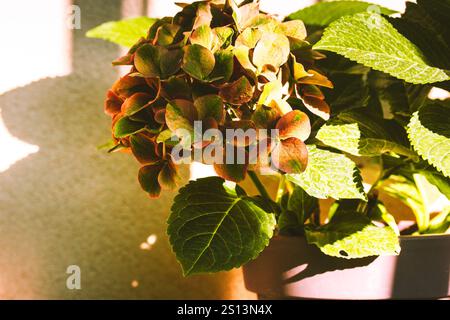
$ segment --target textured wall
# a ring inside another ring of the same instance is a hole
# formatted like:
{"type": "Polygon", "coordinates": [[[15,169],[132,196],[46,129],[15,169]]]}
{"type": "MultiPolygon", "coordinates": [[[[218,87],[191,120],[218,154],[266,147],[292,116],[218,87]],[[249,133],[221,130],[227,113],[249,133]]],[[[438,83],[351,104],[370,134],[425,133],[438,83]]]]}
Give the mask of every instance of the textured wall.
{"type": "Polygon", "coordinates": [[[109,139],[108,129],[109,121],[101,110],[104,93],[118,75],[109,64],[118,54],[117,47],[98,40],[84,38],[85,31],[102,22],[120,18],[122,10],[120,1],[78,0],[82,12],[82,30],[75,30],[73,40],[73,72],[67,76],[41,80],[0,95],[0,106],[4,123],[11,134],[25,142],[39,146],[40,150],[15,164],[7,171],[0,173],[0,280],[0,298],[70,298],[215,298],[252,297],[243,290],[240,271],[183,279],[179,266],[170,250],[165,232],[165,223],[174,193],[165,193],[161,199],[152,201],[141,191],[136,179],[138,165],[131,157],[124,155],[108,155],[98,151],[95,147],[109,139]],[[66,267],[73,264],[81,266],[82,289],[71,291],[66,288],[66,267]],[[150,250],[141,250],[140,245],[151,234],[156,234],[157,240],[150,250]]]}

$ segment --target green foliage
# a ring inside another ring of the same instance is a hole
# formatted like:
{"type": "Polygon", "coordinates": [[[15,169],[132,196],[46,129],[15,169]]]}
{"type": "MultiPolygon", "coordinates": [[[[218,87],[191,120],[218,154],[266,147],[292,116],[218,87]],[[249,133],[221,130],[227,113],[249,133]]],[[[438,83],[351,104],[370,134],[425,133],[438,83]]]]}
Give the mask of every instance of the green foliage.
{"type": "Polygon", "coordinates": [[[282,211],[278,219],[278,226],[280,233],[287,234],[295,234],[302,233],[305,222],[309,219],[312,214],[317,214],[319,210],[319,204],[318,199],[307,194],[302,188],[295,186],[295,187],[290,197],[284,196],[281,203],[282,211]]]}
{"type": "Polygon", "coordinates": [[[435,66],[446,70],[450,69],[450,29],[448,25],[448,16],[446,17],[450,3],[448,0],[418,0],[417,3],[410,2],[406,2],[406,9],[404,14],[399,18],[389,18],[389,21],[393,24],[396,29],[422,50],[428,60],[435,66]]]}
{"type": "Polygon", "coordinates": [[[309,159],[309,163],[305,172],[301,174],[290,174],[286,175],[287,179],[304,189],[311,196],[321,199],[331,197],[335,199],[346,199],[350,198],[367,199],[363,190],[362,181],[359,171],[354,162],[344,155],[318,148],[313,145],[308,145],[309,159]]]}
{"type": "Polygon", "coordinates": [[[419,231],[423,231],[427,229],[429,224],[429,216],[426,210],[423,198],[419,190],[416,185],[414,180],[408,180],[401,176],[391,176],[390,180],[388,185],[384,186],[383,190],[387,193],[400,200],[410,207],[416,217],[417,222],[419,231]]]}
{"type": "Polygon", "coordinates": [[[390,226],[382,227],[375,226],[366,216],[356,212],[351,212],[341,211],[333,216],[330,222],[320,227],[308,226],[305,231],[308,242],[317,245],[321,251],[328,255],[346,259],[357,258],[380,255],[398,255],[400,251],[399,240],[394,230],[390,226]]]}
{"type": "Polygon", "coordinates": [[[142,37],[146,36],[149,29],[156,19],[145,17],[139,17],[137,18],[127,19],[125,20],[108,22],[89,30],[86,34],[87,37],[107,40],[125,47],[131,47],[142,37]]]}
{"type": "Polygon", "coordinates": [[[174,202],[168,222],[168,232],[173,249],[184,270],[185,275],[208,272],[216,272],[237,267],[253,259],[268,245],[268,241],[272,237],[275,221],[273,214],[266,212],[250,198],[244,195],[238,195],[236,191],[224,185],[224,179],[212,177],[191,182],[180,191],[174,202]]]}
{"type": "Polygon", "coordinates": [[[374,117],[366,115],[360,110],[356,110],[341,113],[322,127],[317,134],[316,138],[329,146],[356,156],[378,156],[384,153],[390,152],[414,158],[417,156],[408,146],[404,146],[401,142],[402,130],[404,135],[404,129],[392,122],[374,117]],[[391,135],[390,131],[394,132],[391,135]]]}
{"type": "Polygon", "coordinates": [[[411,83],[422,84],[444,81],[450,79],[448,75],[442,70],[431,66],[425,60],[422,52],[413,44],[396,30],[386,19],[379,15],[371,13],[361,13],[351,16],[345,16],[331,24],[325,31],[321,40],[315,44],[314,49],[333,51],[357,62],[377,70],[385,72],[393,76],[411,83]]]}
{"type": "Polygon", "coordinates": [[[408,126],[408,133],[411,143],[416,151],[426,160],[440,171],[447,177],[450,177],[450,104],[446,103],[430,102],[419,109],[413,116],[408,126]]]}
{"type": "Polygon", "coordinates": [[[450,207],[430,217],[430,203],[443,195],[450,199],[450,101],[432,101],[427,98],[433,85],[449,90],[450,50],[450,0],[422,0],[407,4],[406,12],[399,18],[386,17],[394,11],[359,1],[322,2],[289,15],[286,21],[279,21],[273,16],[260,12],[258,1],[197,1],[183,6],[177,15],[160,19],[142,17],[104,24],[88,32],[89,37],[105,39],[130,48],[127,54],[112,63],[131,67],[129,73],[117,80],[107,94],[104,110],[111,117],[113,140],[105,149],[131,153],[140,165],[138,180],[143,190],[151,197],[158,197],[163,190],[174,190],[179,182],[178,165],[172,151],[181,144],[184,151],[204,151],[219,140],[220,157],[227,159],[229,150],[244,152],[244,163],[212,162],[218,176],[190,182],[177,193],[168,222],[170,243],[186,275],[223,271],[240,266],[257,257],[275,234],[304,236],[325,254],[346,259],[380,255],[397,255],[400,251],[395,212],[389,212],[378,198],[379,191],[383,191],[408,205],[417,217],[417,234],[446,233],[450,226],[450,207]],[[279,134],[269,137],[259,132],[256,138],[223,142],[219,139],[194,139],[209,129],[216,129],[223,134],[226,130],[277,129],[279,134]],[[359,166],[369,163],[381,165],[381,173],[365,194],[359,166]],[[281,177],[275,202],[257,176],[263,171],[281,177]],[[321,224],[319,199],[336,199],[328,213],[329,223],[321,224]],[[249,197],[241,184],[249,176],[261,195],[249,197]],[[251,164],[249,154],[256,149],[258,153],[251,164]],[[194,129],[194,121],[201,121],[202,130],[194,129]],[[314,49],[328,51],[325,55],[314,49]]]}

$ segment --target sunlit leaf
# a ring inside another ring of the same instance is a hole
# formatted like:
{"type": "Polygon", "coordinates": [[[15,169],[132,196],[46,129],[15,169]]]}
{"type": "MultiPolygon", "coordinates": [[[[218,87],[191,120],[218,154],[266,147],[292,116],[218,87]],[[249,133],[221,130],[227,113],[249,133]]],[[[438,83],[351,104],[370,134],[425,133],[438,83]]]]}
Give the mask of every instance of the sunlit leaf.
{"type": "Polygon", "coordinates": [[[359,199],[366,200],[366,196],[364,192],[360,172],[355,163],[344,155],[326,150],[320,149],[313,145],[308,145],[308,165],[304,173],[286,175],[286,178],[301,187],[310,195],[322,199],[330,197],[337,199],[359,199]]]}
{"type": "Polygon", "coordinates": [[[175,199],[168,222],[168,233],[172,248],[181,264],[185,275],[208,272],[215,272],[235,268],[255,258],[267,246],[272,235],[276,223],[273,214],[267,213],[251,199],[244,195],[238,195],[237,191],[224,185],[224,180],[216,177],[210,177],[191,182],[183,188],[175,199]]]}
{"type": "Polygon", "coordinates": [[[409,138],[414,148],[421,156],[445,175],[450,178],[450,104],[435,102],[427,104],[420,108],[418,112],[415,112],[408,125],[408,132],[409,138]]]}
{"type": "Polygon", "coordinates": [[[397,255],[401,252],[398,238],[393,229],[389,226],[383,227],[377,227],[365,216],[356,212],[340,212],[340,217],[334,216],[328,224],[319,227],[309,226],[305,229],[305,234],[308,242],[316,245],[324,253],[331,256],[348,259],[372,256],[382,256],[397,255]]]}
{"type": "Polygon", "coordinates": [[[352,16],[345,16],[331,24],[325,31],[323,36],[319,42],[315,44],[313,48],[317,50],[326,50],[338,53],[352,60],[377,70],[382,71],[405,81],[417,84],[423,84],[444,81],[450,79],[445,71],[428,65],[419,49],[407,39],[398,32],[387,20],[380,15],[372,13],[360,13],[352,16]]]}
{"type": "Polygon", "coordinates": [[[287,19],[294,20],[302,20],[306,25],[322,26],[326,26],[332,22],[344,16],[364,12],[368,12],[369,8],[377,10],[382,14],[389,15],[395,12],[395,11],[376,5],[376,6],[368,2],[356,1],[333,1],[329,2],[321,2],[305,8],[289,15],[287,19]]]}
{"type": "Polygon", "coordinates": [[[149,29],[157,19],[146,17],[139,17],[118,21],[108,22],[86,32],[86,37],[103,39],[127,47],[133,46],[141,37],[145,37],[149,29]]]}
{"type": "Polygon", "coordinates": [[[392,152],[413,158],[417,158],[416,154],[406,145],[404,145],[402,137],[405,133],[401,127],[395,127],[395,133],[390,130],[389,126],[395,124],[385,120],[376,118],[364,113],[362,109],[340,113],[337,117],[327,122],[327,124],[321,127],[315,137],[327,145],[357,156],[378,156],[384,153],[392,152]]]}

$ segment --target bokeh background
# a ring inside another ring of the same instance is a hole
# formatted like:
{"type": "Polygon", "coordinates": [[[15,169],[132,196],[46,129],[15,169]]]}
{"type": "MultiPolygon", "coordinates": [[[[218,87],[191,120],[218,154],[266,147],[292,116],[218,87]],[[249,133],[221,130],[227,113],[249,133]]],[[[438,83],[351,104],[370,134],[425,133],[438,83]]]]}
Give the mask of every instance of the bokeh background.
{"type": "MultiPolygon", "coordinates": [[[[109,155],[97,150],[97,146],[109,140],[109,119],[102,112],[104,93],[123,71],[112,67],[110,62],[122,54],[125,49],[99,40],[85,38],[86,31],[104,22],[129,17],[145,15],[160,17],[174,14],[178,9],[171,0],[1,0],[0,5],[0,37],[2,45],[0,54],[0,299],[252,299],[256,297],[244,288],[240,269],[223,273],[182,278],[181,270],[170,249],[165,231],[167,218],[174,193],[164,193],[159,200],[151,200],[141,191],[136,178],[139,165],[130,157],[120,154],[109,155]],[[66,286],[66,270],[69,265],[78,265],[81,269],[81,290],[69,290],[66,286]],[[81,29],[70,29],[67,24],[72,12],[72,4],[81,8],[81,29]]],[[[315,2],[302,0],[261,0],[263,9],[283,16],[315,2]]],[[[373,1],[400,11],[404,9],[404,1],[399,0],[373,1]]],[[[183,171],[185,177],[208,174],[207,168],[197,166],[183,171]]]]}

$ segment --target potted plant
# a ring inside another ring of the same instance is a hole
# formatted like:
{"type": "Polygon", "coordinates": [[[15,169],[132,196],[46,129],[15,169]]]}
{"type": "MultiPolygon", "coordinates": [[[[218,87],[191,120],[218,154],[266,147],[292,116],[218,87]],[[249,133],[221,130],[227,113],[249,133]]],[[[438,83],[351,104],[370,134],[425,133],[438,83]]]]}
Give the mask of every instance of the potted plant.
{"type": "Polygon", "coordinates": [[[116,82],[108,92],[104,110],[112,117],[113,138],[109,151],[130,151],[141,165],[138,177],[141,186],[152,197],[157,197],[163,189],[173,190],[179,182],[177,166],[195,161],[213,165],[218,176],[190,181],[177,192],[168,222],[168,233],[173,250],[186,275],[215,272],[243,266],[246,286],[264,298],[334,298],[341,299],[440,298],[449,297],[450,208],[444,206],[430,216],[429,197],[450,198],[450,105],[448,100],[430,100],[428,96],[432,86],[447,90],[449,81],[449,30],[446,24],[449,1],[420,1],[408,4],[406,11],[400,18],[391,18],[392,11],[362,2],[344,1],[321,3],[292,14],[283,21],[260,11],[258,1],[219,1],[183,3],[177,16],[160,19],[141,18],[105,24],[89,32],[87,36],[104,38],[131,47],[127,55],[115,61],[114,65],[130,65],[130,72],[116,82]],[[388,211],[381,198],[387,194],[407,204],[416,216],[416,223],[395,222],[395,210],[388,211]],[[369,184],[363,181],[359,167],[368,163],[378,168],[378,178],[369,184]],[[262,175],[273,175],[278,181],[277,193],[272,196],[260,179],[262,175]],[[254,197],[244,190],[247,180],[251,180],[260,194],[254,197]],[[336,199],[327,213],[319,199],[336,199]]]}

